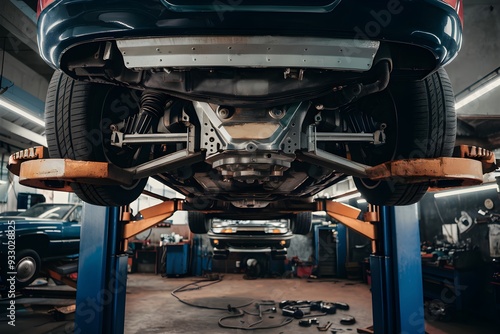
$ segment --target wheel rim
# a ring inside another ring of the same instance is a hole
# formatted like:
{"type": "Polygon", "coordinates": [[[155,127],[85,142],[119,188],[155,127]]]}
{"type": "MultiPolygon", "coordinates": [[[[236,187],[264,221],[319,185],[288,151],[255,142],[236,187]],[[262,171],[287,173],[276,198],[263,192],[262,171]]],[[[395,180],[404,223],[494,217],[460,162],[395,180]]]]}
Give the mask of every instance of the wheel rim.
{"type": "Polygon", "coordinates": [[[20,282],[26,282],[30,280],[35,274],[37,269],[37,265],[36,260],[32,257],[28,256],[21,259],[18,263],[16,267],[17,273],[17,280],[20,282]]]}

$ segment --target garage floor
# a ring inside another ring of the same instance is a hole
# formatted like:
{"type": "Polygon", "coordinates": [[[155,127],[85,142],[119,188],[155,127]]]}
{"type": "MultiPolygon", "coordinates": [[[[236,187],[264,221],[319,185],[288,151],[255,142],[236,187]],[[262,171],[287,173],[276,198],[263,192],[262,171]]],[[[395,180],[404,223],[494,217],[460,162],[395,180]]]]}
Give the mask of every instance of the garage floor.
{"type": "MultiPolygon", "coordinates": [[[[368,285],[354,281],[333,279],[323,280],[291,279],[269,279],[243,280],[241,275],[230,274],[225,275],[222,282],[201,289],[179,293],[178,296],[196,304],[207,305],[226,307],[228,303],[246,302],[252,299],[256,301],[263,300],[317,300],[346,302],[351,306],[349,311],[338,310],[337,314],[318,318],[321,325],[329,321],[334,323],[326,333],[331,333],[331,329],[337,329],[337,333],[356,333],[356,328],[364,328],[373,324],[371,310],[371,294],[368,285]],[[358,322],[352,326],[341,325],[339,322],[343,315],[352,315],[358,322]]],[[[139,274],[130,275],[128,282],[125,333],[130,334],[171,333],[195,333],[199,332],[216,334],[245,333],[250,331],[220,328],[217,323],[220,318],[229,314],[229,312],[195,308],[176,302],[170,294],[172,290],[193,281],[193,279],[165,278],[158,276],[139,274]]],[[[471,320],[466,323],[446,323],[435,321],[427,321],[426,331],[430,334],[452,333],[457,334],[498,334],[498,325],[471,320]]],[[[320,333],[315,327],[307,328],[298,326],[298,319],[280,328],[257,330],[257,334],[273,334],[320,333]]],[[[278,312],[276,317],[281,318],[278,312]]]]}
{"type": "MultiPolygon", "coordinates": [[[[131,274],[128,278],[125,329],[125,334],[178,333],[211,333],[215,334],[246,333],[253,331],[224,328],[219,327],[218,322],[220,318],[230,315],[226,309],[229,304],[234,307],[250,304],[244,309],[251,313],[259,312],[254,303],[270,300],[278,302],[282,300],[317,300],[346,302],[351,306],[349,311],[339,311],[334,315],[318,317],[321,326],[330,320],[333,324],[326,333],[331,334],[333,329],[342,334],[356,333],[356,329],[372,325],[371,310],[371,297],[368,285],[354,281],[333,279],[319,280],[295,279],[266,279],[244,280],[241,275],[233,274],[225,275],[220,283],[213,284],[203,288],[178,293],[179,297],[190,303],[205,307],[215,307],[223,310],[214,310],[189,306],[178,301],[170,294],[173,290],[197,280],[196,278],[164,278],[159,275],[147,274],[131,274]],[[341,325],[339,321],[345,314],[356,317],[357,323],[352,326],[341,325]]],[[[25,333],[29,334],[44,333],[73,333],[73,313],[63,321],[57,321],[46,312],[50,307],[33,304],[27,305],[34,300],[28,300],[25,307],[18,309],[15,329],[6,324],[5,315],[1,314],[0,325],[0,333],[25,333]]],[[[478,320],[468,320],[464,322],[450,322],[428,321],[426,329],[429,334],[451,333],[456,334],[491,334],[498,333],[498,325],[478,320]]],[[[249,326],[253,323],[252,327],[280,325],[284,318],[279,313],[265,313],[263,323],[255,324],[259,318],[248,315],[224,320],[223,324],[231,326],[249,326]]],[[[261,329],[254,332],[258,334],[275,334],[320,333],[315,327],[308,328],[300,327],[296,319],[287,325],[271,329],[261,329]]],[[[271,306],[263,305],[262,310],[267,310],[271,306]]],[[[3,311],[5,303],[0,302],[3,311]]]]}

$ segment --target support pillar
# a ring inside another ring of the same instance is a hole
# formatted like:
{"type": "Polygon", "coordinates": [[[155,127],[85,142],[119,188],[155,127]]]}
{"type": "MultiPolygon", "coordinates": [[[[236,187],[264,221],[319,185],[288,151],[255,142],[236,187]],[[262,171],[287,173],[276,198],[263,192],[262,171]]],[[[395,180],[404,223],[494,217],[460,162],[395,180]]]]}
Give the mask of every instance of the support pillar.
{"type": "Polygon", "coordinates": [[[372,280],[372,303],[375,334],[425,334],[425,328],[421,262],[418,212],[416,204],[408,206],[394,207],[380,207],[380,222],[377,228],[377,253],[370,257],[370,261],[372,280]]]}
{"type": "Polygon", "coordinates": [[[125,303],[128,256],[121,251],[119,243],[123,234],[123,225],[121,221],[120,207],[103,207],[84,204],[80,244],[79,265],[77,287],[75,326],[74,333],[79,334],[93,333],[97,334],[106,333],[114,334],[123,333],[124,329],[125,303]]]}

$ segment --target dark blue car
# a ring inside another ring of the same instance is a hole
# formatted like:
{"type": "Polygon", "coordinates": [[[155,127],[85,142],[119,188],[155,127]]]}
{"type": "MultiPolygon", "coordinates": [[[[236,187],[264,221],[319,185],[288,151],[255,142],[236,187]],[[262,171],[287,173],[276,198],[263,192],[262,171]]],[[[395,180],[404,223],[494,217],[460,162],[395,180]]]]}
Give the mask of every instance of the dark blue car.
{"type": "Polygon", "coordinates": [[[191,227],[199,233],[206,232],[209,219],[294,219],[320,191],[351,175],[364,198],[371,203],[381,205],[405,205],[417,202],[428,189],[428,182],[407,184],[398,180],[374,182],[367,178],[366,167],[401,158],[451,156],[456,130],[453,92],[447,75],[442,66],[453,60],[462,45],[462,0],[144,0],[46,0],[39,2],[38,37],[41,56],[57,70],[50,84],[46,108],[46,131],[51,157],[109,162],[125,171],[120,184],[99,184],[73,183],[72,188],[83,201],[99,205],[120,205],[129,203],[139,196],[150,175],[186,196],[187,207],[197,213],[190,215],[191,227]]]}
{"type": "Polygon", "coordinates": [[[71,256],[78,255],[79,251],[82,208],[82,204],[56,204],[40,203],[15,216],[0,218],[0,274],[2,283],[4,284],[9,272],[17,272],[16,279],[16,289],[30,284],[37,278],[44,263],[51,260],[61,259],[71,256]]]}

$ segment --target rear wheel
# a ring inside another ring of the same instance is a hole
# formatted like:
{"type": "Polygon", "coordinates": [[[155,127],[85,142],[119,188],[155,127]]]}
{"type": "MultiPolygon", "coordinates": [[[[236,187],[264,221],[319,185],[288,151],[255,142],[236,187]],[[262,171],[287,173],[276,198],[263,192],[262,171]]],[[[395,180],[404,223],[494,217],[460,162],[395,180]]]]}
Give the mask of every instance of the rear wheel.
{"type": "MultiPolygon", "coordinates": [[[[455,144],[456,126],[456,117],[454,107],[454,97],[449,77],[443,68],[421,81],[393,81],[386,91],[369,96],[358,103],[357,110],[362,112],[363,116],[358,115],[351,118],[351,127],[355,132],[374,131],[374,123],[367,122],[365,116],[371,117],[377,124],[385,123],[387,127],[385,131],[387,136],[387,143],[378,147],[361,144],[351,144],[350,149],[353,160],[371,165],[376,165],[387,161],[410,158],[430,158],[451,156],[455,144]]],[[[382,181],[373,181],[368,179],[354,178],[356,187],[368,202],[377,205],[408,205],[418,202],[427,191],[429,182],[407,184],[396,180],[382,181]]]]}
{"type": "Polygon", "coordinates": [[[309,233],[311,229],[312,221],[312,213],[310,212],[300,212],[298,213],[293,215],[290,222],[290,228],[293,234],[296,234],[305,235],[309,233]]]}
{"type": "MultiPolygon", "coordinates": [[[[135,166],[148,160],[149,156],[149,148],[145,147],[129,148],[121,148],[110,145],[111,134],[110,125],[119,124],[133,116],[139,111],[139,104],[137,96],[131,90],[115,86],[76,81],[61,72],[55,72],[50,83],[47,95],[45,114],[46,114],[46,131],[49,153],[52,158],[66,158],[87,161],[110,162],[122,168],[135,166]]],[[[95,205],[110,206],[119,206],[129,204],[139,196],[147,183],[147,178],[137,181],[128,187],[116,185],[101,185],[73,182],[71,186],[74,192],[84,201],[95,205]]]]}
{"type": "Polygon", "coordinates": [[[204,213],[195,211],[188,211],[188,224],[190,229],[192,233],[199,234],[206,234],[210,228],[210,222],[209,220],[204,213]]]}

